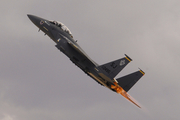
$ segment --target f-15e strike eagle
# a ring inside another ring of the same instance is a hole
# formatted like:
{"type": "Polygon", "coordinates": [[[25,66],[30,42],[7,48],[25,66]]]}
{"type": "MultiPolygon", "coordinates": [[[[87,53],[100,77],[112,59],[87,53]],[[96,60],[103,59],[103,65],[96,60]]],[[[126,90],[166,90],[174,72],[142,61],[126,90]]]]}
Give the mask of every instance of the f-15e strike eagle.
{"type": "Polygon", "coordinates": [[[145,73],[141,70],[139,70],[135,72],[120,78],[115,79],[115,77],[128,63],[132,61],[132,59],[125,54],[125,57],[102,65],[99,65],[90,58],[77,43],[78,42],[73,39],[72,33],[70,31],[63,23],[56,21],[47,20],[33,15],[26,15],[30,18],[29,19],[42,31],[52,39],[56,44],[56,48],[62,52],[68,57],[69,57],[72,62],[76,65],[89,76],[99,83],[100,84],[106,87],[115,92],[119,93],[131,102],[140,108],[141,108],[137,103],[133,101],[129,94],[127,93],[131,88],[145,73]]]}

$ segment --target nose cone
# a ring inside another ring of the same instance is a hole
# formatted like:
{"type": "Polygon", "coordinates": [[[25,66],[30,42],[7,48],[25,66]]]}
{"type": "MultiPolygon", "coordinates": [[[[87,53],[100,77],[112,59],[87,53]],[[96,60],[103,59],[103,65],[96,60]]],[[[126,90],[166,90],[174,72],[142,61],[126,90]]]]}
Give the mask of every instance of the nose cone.
{"type": "Polygon", "coordinates": [[[42,19],[42,18],[32,15],[28,15],[30,14],[27,15],[32,22],[33,22],[37,27],[39,22],[40,24],[40,22],[42,19]]]}
{"type": "Polygon", "coordinates": [[[48,22],[50,21],[43,18],[38,17],[33,15],[27,14],[28,17],[39,29],[40,30],[44,32],[46,34],[51,38],[54,39],[54,37],[51,30],[52,30],[52,27],[50,23],[48,22]]]}

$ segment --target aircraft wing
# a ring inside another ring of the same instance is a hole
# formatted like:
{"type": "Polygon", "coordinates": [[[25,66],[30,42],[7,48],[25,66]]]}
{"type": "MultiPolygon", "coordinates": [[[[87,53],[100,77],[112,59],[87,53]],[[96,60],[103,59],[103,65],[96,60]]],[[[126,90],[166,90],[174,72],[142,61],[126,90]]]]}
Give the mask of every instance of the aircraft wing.
{"type": "Polygon", "coordinates": [[[68,40],[69,45],[74,48],[74,49],[80,53],[84,56],[88,56],[80,49],[79,48],[79,47],[73,43],[69,41],[68,40]]]}
{"type": "MultiPolygon", "coordinates": [[[[87,62],[87,64],[92,65],[92,66],[95,65],[97,66],[97,63],[94,62],[82,49],[79,45],[74,43],[65,36],[61,34],[58,34],[57,42],[58,40],[58,42],[62,40],[60,39],[65,39],[71,48],[78,52],[79,53],[83,56],[82,59],[82,61],[87,62]]],[[[61,48],[57,43],[56,47],[59,49],[61,49],[61,48]]]]}
{"type": "Polygon", "coordinates": [[[96,63],[84,52],[81,48],[70,41],[68,41],[69,45],[82,55],[86,58],[88,58],[86,59],[90,61],[94,64],[97,65],[97,63],[96,63]]]}

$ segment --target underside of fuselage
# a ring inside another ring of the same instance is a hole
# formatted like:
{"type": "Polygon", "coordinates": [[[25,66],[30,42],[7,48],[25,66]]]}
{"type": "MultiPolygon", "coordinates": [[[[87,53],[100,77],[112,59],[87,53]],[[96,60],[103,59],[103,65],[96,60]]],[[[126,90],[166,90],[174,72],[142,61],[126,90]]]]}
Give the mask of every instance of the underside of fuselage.
{"type": "Polygon", "coordinates": [[[100,76],[96,77],[98,76],[93,74],[89,72],[87,74],[97,82],[103,86],[104,86],[115,92],[115,90],[111,88],[111,85],[115,85],[114,84],[107,81],[101,77],[100,76]]]}

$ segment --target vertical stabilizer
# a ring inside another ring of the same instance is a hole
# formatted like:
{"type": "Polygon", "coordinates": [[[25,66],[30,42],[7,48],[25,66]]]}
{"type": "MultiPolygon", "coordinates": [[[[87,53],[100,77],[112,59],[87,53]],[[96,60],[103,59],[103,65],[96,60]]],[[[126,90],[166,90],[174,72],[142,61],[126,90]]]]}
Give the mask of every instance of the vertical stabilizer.
{"type": "Polygon", "coordinates": [[[101,71],[104,71],[104,74],[112,79],[125,67],[128,63],[132,61],[132,59],[125,54],[125,57],[111,62],[104,64],[98,67],[103,70],[101,71]]]}

